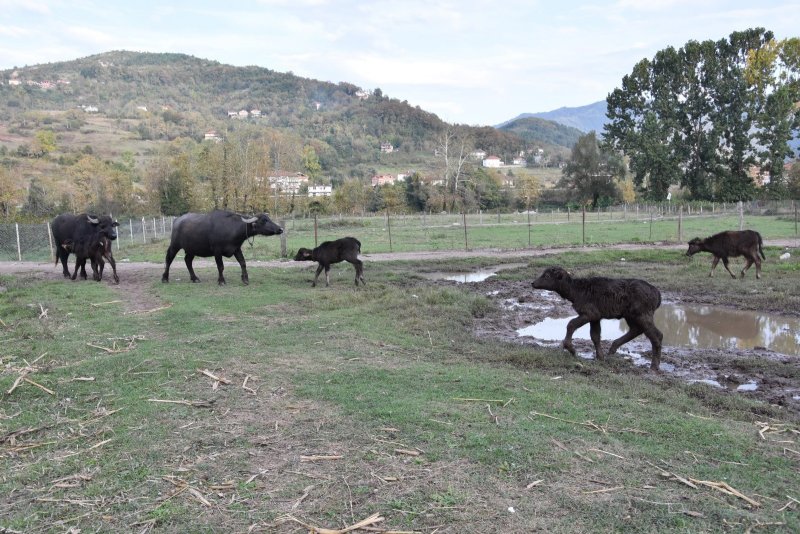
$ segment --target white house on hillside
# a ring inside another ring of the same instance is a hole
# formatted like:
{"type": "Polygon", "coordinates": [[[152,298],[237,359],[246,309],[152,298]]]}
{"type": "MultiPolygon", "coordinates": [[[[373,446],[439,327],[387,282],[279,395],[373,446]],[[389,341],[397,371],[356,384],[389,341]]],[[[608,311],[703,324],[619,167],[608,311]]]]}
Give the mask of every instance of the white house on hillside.
{"type": "Polygon", "coordinates": [[[495,168],[503,166],[503,161],[499,157],[491,155],[485,158],[482,163],[483,167],[490,167],[495,168]]]}
{"type": "Polygon", "coordinates": [[[308,186],[308,197],[328,196],[332,195],[332,185],[318,185],[316,186],[308,186]]]}
{"type": "MultiPolygon", "coordinates": [[[[298,194],[302,186],[308,184],[309,178],[301,172],[281,171],[276,171],[267,178],[271,189],[275,190],[280,194],[298,194]]],[[[262,181],[258,179],[256,181],[262,181]]]]}

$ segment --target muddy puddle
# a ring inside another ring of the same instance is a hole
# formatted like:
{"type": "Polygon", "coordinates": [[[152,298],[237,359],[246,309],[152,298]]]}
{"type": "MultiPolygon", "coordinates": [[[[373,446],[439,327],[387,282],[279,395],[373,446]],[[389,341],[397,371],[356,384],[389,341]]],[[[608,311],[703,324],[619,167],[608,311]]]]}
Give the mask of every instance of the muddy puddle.
{"type": "MultiPolygon", "coordinates": [[[[754,349],[758,347],[789,355],[800,356],[800,319],[744,310],[732,310],[716,306],[675,303],[665,303],[655,312],[655,323],[664,335],[663,344],[672,346],[694,348],[737,349],[754,349]]],[[[554,341],[563,339],[567,324],[575,315],[567,317],[547,317],[537,323],[517,330],[518,335],[554,341]]],[[[601,325],[602,340],[614,340],[629,331],[625,320],[602,320],[601,325]]],[[[588,323],[577,330],[573,337],[581,339],[590,339],[588,323]]]]}
{"type": "MultiPolygon", "coordinates": [[[[649,342],[643,335],[621,347],[614,357],[630,362],[630,371],[655,380],[673,378],[689,383],[756,398],[800,413],[800,317],[734,309],[724,306],[682,301],[680,294],[664,294],[664,302],[654,318],[664,336],[662,352],[661,374],[649,371],[651,347],[649,342]]],[[[496,303],[496,313],[476,321],[477,336],[534,346],[559,348],[566,331],[566,323],[576,315],[569,302],[550,292],[531,290],[529,281],[508,281],[489,278],[483,283],[470,285],[471,289],[484,295],[496,303]]],[[[594,359],[594,348],[586,325],[574,334],[574,345],[581,359],[594,359]]],[[[602,325],[603,348],[607,351],[611,341],[627,331],[626,322],[603,320],[602,325]]]]}
{"type": "Polygon", "coordinates": [[[508,263],[471,271],[465,271],[451,272],[442,271],[420,272],[419,276],[429,280],[444,280],[453,281],[457,283],[469,283],[482,282],[496,275],[498,271],[523,267],[527,265],[523,263],[508,263]]]}

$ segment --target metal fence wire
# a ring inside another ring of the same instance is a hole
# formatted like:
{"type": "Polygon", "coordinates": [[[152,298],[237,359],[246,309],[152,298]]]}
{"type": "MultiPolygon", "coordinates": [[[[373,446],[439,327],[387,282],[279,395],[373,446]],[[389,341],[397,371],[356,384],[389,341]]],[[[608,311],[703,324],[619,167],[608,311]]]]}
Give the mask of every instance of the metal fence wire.
{"type": "MultiPolygon", "coordinates": [[[[782,221],[784,238],[798,236],[798,201],[787,200],[728,203],[644,203],[619,205],[590,211],[563,209],[534,210],[523,212],[495,212],[394,214],[389,211],[358,215],[290,216],[276,220],[285,230],[280,239],[280,255],[284,257],[299,246],[315,246],[320,242],[350,234],[362,240],[363,253],[482,248],[524,248],[534,246],[574,245],[609,242],[684,241],[688,232],[699,234],[724,225],[725,229],[742,229],[767,219],[782,221]]],[[[0,223],[0,261],[54,261],[54,244],[49,224],[0,223]]],[[[143,217],[119,217],[118,239],[113,242],[114,252],[153,259],[153,245],[169,239],[175,217],[158,215],[143,217]]],[[[277,257],[275,241],[270,240],[245,249],[247,259],[263,260],[277,257]]]]}

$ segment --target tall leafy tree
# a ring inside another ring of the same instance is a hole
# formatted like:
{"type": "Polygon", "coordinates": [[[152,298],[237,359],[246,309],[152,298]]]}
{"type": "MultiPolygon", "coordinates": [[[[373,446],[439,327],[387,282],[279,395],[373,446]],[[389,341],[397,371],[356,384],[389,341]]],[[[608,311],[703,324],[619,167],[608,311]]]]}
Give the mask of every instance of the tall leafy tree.
{"type": "Polygon", "coordinates": [[[704,199],[737,200],[752,198],[756,191],[749,171],[753,164],[770,160],[773,166],[786,154],[785,145],[792,127],[784,122],[772,128],[759,127],[760,122],[766,124],[777,117],[787,117],[792,96],[777,90],[759,92],[745,74],[748,58],[758,57],[760,68],[753,68],[765,86],[771,79],[765,75],[777,54],[758,53],[772,48],[772,33],[760,28],[732,33],[727,39],[700,42],[690,41],[680,49],[667,48],[657,53],[652,60],[641,60],[608,97],[605,144],[628,156],[635,184],[651,199],[662,199],[670,185],[679,184],[687,189],[691,197],[704,199]]]}
{"type": "Polygon", "coordinates": [[[619,193],[616,183],[617,178],[623,177],[625,173],[624,162],[615,154],[599,147],[595,131],[580,137],[573,148],[570,159],[563,171],[563,177],[559,184],[568,189],[572,198],[582,204],[590,204],[593,209],[598,207],[600,203],[616,199],[619,193]]]}

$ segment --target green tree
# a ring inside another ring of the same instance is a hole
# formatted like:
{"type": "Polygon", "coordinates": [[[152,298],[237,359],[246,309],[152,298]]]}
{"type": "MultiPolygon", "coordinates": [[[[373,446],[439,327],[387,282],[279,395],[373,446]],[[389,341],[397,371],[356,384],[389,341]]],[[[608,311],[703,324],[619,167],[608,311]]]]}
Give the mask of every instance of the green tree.
{"type": "Polygon", "coordinates": [[[590,204],[593,209],[598,207],[601,202],[616,199],[619,194],[616,184],[616,178],[624,176],[625,171],[622,159],[610,152],[600,149],[594,131],[581,137],[573,148],[570,159],[563,171],[563,177],[559,185],[568,189],[572,198],[582,204],[590,204]]]}
{"type": "Polygon", "coordinates": [[[57,146],[55,133],[51,130],[40,130],[35,133],[34,140],[32,147],[34,154],[42,156],[46,155],[56,150],[57,146]]]}
{"type": "Polygon", "coordinates": [[[419,173],[416,172],[407,177],[404,183],[405,189],[405,197],[406,203],[411,210],[416,212],[423,211],[426,209],[430,193],[427,186],[423,181],[419,173]]]}
{"type": "Polygon", "coordinates": [[[40,217],[53,215],[54,209],[54,205],[48,198],[44,187],[38,178],[33,178],[29,185],[27,198],[22,210],[25,213],[35,217],[40,217]]]}
{"type": "Polygon", "coordinates": [[[758,28],[730,34],[728,39],[700,42],[691,41],[679,50],[668,48],[658,52],[652,59],[639,62],[607,99],[609,122],[606,127],[605,143],[629,157],[635,184],[644,190],[646,199],[662,199],[669,186],[678,183],[688,189],[691,197],[701,199],[740,200],[754,196],[754,184],[749,174],[750,166],[758,161],[759,146],[768,146],[761,159],[772,161],[773,167],[782,156],[790,127],[762,128],[759,123],[774,125],[773,118],[787,115],[791,98],[774,89],[757,90],[756,83],[768,84],[767,67],[774,57],[771,32],[758,28]],[[752,60],[754,74],[748,78],[745,74],[748,57],[757,57],[759,61],[752,60]]]}
{"type": "Polygon", "coordinates": [[[24,190],[17,185],[9,172],[2,166],[0,166],[0,213],[7,218],[11,215],[16,205],[21,201],[24,190]]]}
{"type": "Polygon", "coordinates": [[[303,171],[309,178],[312,184],[316,184],[322,172],[322,170],[316,150],[310,144],[303,147],[301,158],[303,171]]]}

